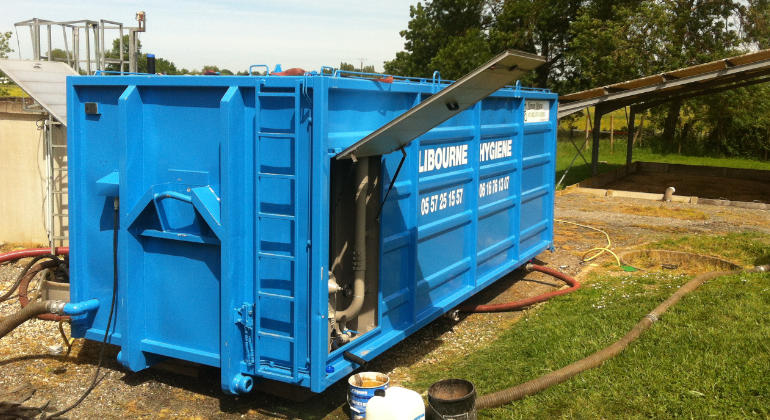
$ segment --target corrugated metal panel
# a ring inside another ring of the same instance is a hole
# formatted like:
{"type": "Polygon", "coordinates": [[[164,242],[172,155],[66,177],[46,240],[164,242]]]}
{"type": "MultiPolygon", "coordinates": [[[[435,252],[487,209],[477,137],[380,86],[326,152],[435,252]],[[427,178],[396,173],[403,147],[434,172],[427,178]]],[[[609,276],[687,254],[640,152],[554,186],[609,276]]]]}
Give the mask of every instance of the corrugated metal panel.
{"type": "Polygon", "coordinates": [[[19,60],[10,60],[2,59],[0,63],[0,70],[10,78],[34,99],[56,119],[63,124],[67,125],[66,106],[66,76],[79,75],[76,71],[63,62],[19,60]]]}
{"type": "Polygon", "coordinates": [[[536,55],[518,51],[506,51],[434,95],[351,146],[339,154],[338,158],[348,157],[352,155],[363,157],[386,154],[402,147],[439,124],[456,115],[501,88],[546,62],[544,58],[536,55]]]}
{"type": "Polygon", "coordinates": [[[664,73],[663,76],[667,78],[676,78],[676,79],[694,76],[725,69],[727,65],[725,60],[715,61],[680,69],[664,73]]]}
{"type": "Polygon", "coordinates": [[[566,95],[564,95],[559,98],[561,102],[574,101],[587,99],[599,97],[605,95],[607,92],[604,87],[600,87],[578,92],[566,95]]]}
{"type": "Polygon", "coordinates": [[[734,66],[748,64],[764,60],[770,59],[770,50],[760,50],[760,51],[729,58],[725,61],[734,66]]]}
{"type": "Polygon", "coordinates": [[[626,90],[639,88],[661,83],[664,81],[663,77],[660,75],[653,75],[629,81],[622,82],[610,85],[607,87],[611,90],[626,90]]]}

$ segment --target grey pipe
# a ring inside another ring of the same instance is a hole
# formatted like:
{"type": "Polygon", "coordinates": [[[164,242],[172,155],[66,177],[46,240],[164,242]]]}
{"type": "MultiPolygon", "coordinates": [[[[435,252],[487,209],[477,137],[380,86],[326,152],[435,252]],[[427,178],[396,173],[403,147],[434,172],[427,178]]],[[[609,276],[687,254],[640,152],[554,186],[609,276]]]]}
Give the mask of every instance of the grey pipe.
{"type": "Polygon", "coordinates": [[[367,192],[369,184],[368,174],[369,170],[369,162],[368,158],[362,158],[356,163],[355,178],[356,187],[355,204],[355,216],[353,256],[353,269],[354,273],[353,288],[353,299],[348,307],[345,310],[336,312],[336,317],[338,321],[347,321],[357,316],[360,312],[363,306],[365,291],[366,253],[366,222],[367,192]]]}

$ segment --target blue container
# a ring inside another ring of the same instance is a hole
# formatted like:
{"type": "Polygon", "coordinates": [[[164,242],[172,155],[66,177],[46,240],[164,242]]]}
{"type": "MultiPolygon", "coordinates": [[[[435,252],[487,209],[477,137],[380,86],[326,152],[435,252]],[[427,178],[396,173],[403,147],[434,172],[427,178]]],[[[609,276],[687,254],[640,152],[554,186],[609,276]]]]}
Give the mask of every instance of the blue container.
{"type": "Polygon", "coordinates": [[[322,75],[245,77],[151,76],[73,76],[68,79],[71,300],[99,299],[99,311],[73,320],[73,336],[102,340],[112,293],[113,199],[120,198],[118,306],[110,342],[121,347],[118,361],[135,372],[169,357],[220,367],[222,388],[227,393],[247,393],[257,381],[276,380],[321,392],[359,367],[342,355],[349,352],[368,361],[552,245],[557,95],[544,90],[504,88],[408,144],[402,169],[380,211],[380,205],[403,154],[399,151],[370,159],[366,267],[366,296],[360,316],[344,324],[329,320],[353,298],[343,291],[330,293],[330,271],[338,284],[349,290],[352,270],[362,264],[347,247],[353,203],[353,162],[335,159],[336,154],[445,86],[428,80],[396,78],[393,84],[365,78],[322,75]]]}

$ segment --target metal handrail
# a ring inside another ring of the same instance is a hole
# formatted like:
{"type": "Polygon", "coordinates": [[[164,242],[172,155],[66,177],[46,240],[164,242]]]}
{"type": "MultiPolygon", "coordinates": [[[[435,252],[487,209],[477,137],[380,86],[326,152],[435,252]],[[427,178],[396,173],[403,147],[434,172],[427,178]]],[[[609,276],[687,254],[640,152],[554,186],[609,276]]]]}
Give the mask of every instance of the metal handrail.
{"type": "Polygon", "coordinates": [[[253,64],[255,65],[250,65],[248,70],[249,72],[249,76],[251,76],[253,75],[252,70],[255,68],[261,68],[261,67],[265,68],[265,75],[268,76],[270,75],[270,71],[268,65],[262,64],[253,64]]]}

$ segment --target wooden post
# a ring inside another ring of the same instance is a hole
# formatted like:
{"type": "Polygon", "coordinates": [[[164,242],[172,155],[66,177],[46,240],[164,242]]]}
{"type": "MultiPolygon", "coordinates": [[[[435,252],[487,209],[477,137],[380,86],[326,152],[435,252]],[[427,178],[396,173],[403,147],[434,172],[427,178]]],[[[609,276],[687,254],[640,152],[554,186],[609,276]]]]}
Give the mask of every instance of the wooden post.
{"type": "Polygon", "coordinates": [[[633,147],[635,135],[634,136],[635,114],[635,108],[631,106],[629,114],[627,133],[628,138],[627,140],[626,165],[628,171],[632,162],[632,157],[633,147]]]}
{"type": "Polygon", "coordinates": [[[587,108],[586,107],[586,111],[585,134],[585,143],[584,148],[588,147],[589,140],[590,126],[590,118],[591,118],[589,109],[587,108]]]}
{"type": "Polygon", "coordinates": [[[611,154],[614,154],[614,117],[613,113],[610,113],[610,138],[611,154]]]}
{"type": "Polygon", "coordinates": [[[593,134],[592,157],[592,172],[593,176],[598,175],[598,171],[600,131],[602,112],[600,108],[596,107],[594,114],[593,134]]]}

